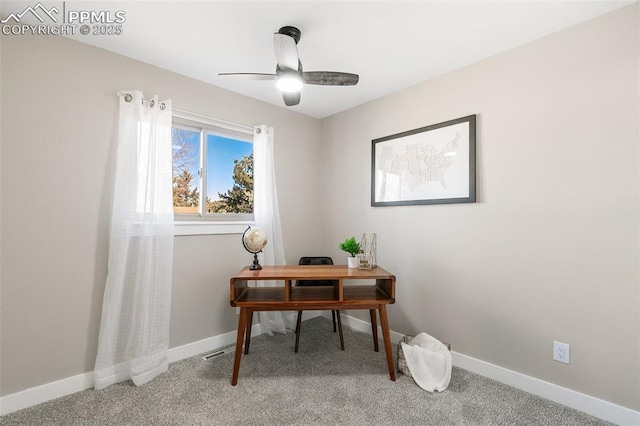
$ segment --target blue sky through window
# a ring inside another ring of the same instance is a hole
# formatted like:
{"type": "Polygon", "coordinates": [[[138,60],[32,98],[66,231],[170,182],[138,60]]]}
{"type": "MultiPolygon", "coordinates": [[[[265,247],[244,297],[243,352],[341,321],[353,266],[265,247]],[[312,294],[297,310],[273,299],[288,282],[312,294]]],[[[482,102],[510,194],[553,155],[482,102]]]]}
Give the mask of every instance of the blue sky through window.
{"type": "MultiPolygon", "coordinates": [[[[225,193],[233,187],[234,183],[233,176],[234,160],[239,160],[251,154],[253,149],[253,143],[245,141],[221,136],[211,133],[206,133],[207,153],[206,163],[207,169],[207,196],[213,201],[220,199],[217,193],[225,193]]],[[[193,177],[190,188],[201,190],[198,186],[198,172],[201,154],[200,149],[200,132],[179,128],[172,128],[174,164],[174,175],[187,168],[193,177]]]]}
{"type": "Polygon", "coordinates": [[[220,136],[213,134],[208,134],[207,137],[207,195],[212,200],[218,200],[218,193],[224,193],[233,187],[234,183],[233,176],[234,160],[240,160],[245,156],[251,155],[253,146],[252,143],[220,136]]]}

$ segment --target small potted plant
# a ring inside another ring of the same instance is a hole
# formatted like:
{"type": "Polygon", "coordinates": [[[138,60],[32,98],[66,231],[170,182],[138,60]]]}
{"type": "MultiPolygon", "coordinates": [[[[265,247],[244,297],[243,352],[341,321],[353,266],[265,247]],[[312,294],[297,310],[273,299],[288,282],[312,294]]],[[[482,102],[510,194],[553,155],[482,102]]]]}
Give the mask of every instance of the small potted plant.
{"type": "Polygon", "coordinates": [[[339,244],[338,247],[345,252],[349,253],[349,257],[347,259],[349,268],[356,268],[358,267],[356,255],[362,252],[360,245],[355,239],[355,237],[349,237],[344,242],[339,244]]]}

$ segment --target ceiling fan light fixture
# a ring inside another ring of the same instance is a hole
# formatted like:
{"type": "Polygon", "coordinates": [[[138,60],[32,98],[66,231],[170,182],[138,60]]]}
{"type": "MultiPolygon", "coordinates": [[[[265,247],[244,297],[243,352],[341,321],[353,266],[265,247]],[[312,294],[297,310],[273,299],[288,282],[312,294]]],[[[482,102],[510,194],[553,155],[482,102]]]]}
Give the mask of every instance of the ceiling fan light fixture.
{"type": "Polygon", "coordinates": [[[357,74],[329,71],[304,71],[298,54],[297,45],[300,40],[301,33],[299,29],[291,26],[285,26],[273,35],[273,41],[276,64],[275,74],[255,73],[222,73],[218,75],[229,76],[243,76],[255,80],[276,80],[276,87],[280,90],[285,106],[290,107],[300,104],[302,85],[341,86],[352,86],[358,84],[359,78],[357,74]]]}
{"type": "Polygon", "coordinates": [[[300,75],[296,72],[285,72],[283,71],[279,73],[276,84],[277,88],[283,92],[289,93],[293,93],[300,92],[303,85],[303,81],[300,75]]]}

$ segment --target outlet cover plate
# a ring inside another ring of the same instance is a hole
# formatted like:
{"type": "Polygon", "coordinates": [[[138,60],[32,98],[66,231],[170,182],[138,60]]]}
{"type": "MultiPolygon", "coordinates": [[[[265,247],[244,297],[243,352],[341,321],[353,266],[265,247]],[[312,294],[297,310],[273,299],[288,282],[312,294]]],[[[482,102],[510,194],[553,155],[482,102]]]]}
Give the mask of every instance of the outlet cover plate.
{"type": "Polygon", "coordinates": [[[565,343],[554,341],[553,344],[553,359],[560,362],[568,364],[570,363],[570,345],[565,343]]]}

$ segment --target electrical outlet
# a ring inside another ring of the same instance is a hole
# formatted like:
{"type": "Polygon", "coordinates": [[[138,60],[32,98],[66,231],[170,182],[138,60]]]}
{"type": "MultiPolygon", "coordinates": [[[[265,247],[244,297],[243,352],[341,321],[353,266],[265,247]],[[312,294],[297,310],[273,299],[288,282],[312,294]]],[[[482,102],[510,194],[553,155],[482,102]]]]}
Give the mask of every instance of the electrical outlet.
{"type": "Polygon", "coordinates": [[[553,344],[553,360],[554,360],[568,364],[570,363],[570,345],[565,343],[554,341],[553,344]]]}

